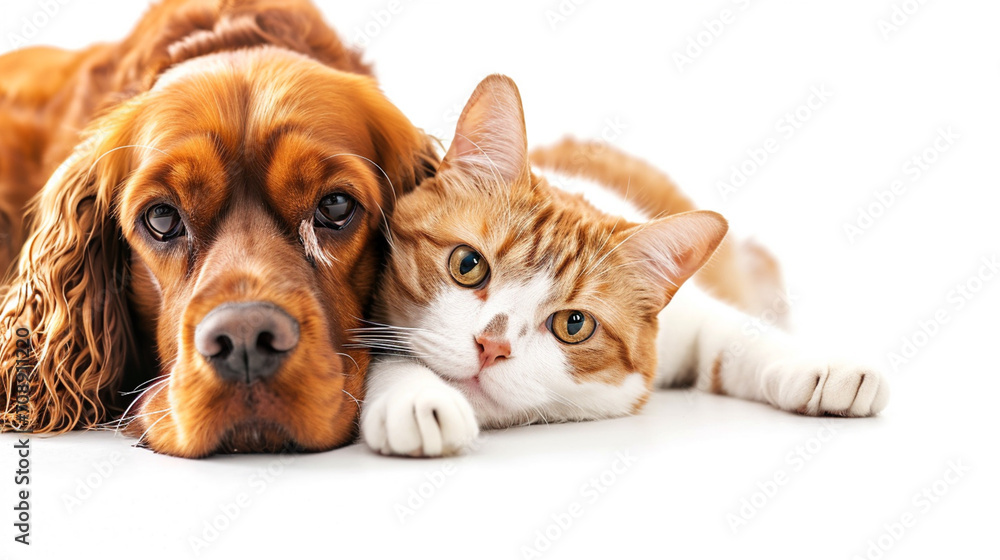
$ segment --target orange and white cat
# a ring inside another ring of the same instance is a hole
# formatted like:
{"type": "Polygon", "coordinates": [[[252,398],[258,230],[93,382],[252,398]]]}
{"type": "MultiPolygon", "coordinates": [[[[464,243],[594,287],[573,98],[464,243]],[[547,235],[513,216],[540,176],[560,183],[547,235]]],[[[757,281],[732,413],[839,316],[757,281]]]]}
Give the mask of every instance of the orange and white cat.
{"type": "Polygon", "coordinates": [[[536,168],[531,170],[520,98],[515,84],[504,76],[490,76],[477,87],[460,117],[453,141],[436,175],[399,200],[391,227],[391,254],[377,298],[374,326],[357,333],[358,342],[379,354],[370,367],[362,416],[362,438],[372,449],[390,455],[437,456],[461,451],[484,429],[539,422],[588,420],[628,415],[641,409],[653,388],[683,386],[769,403],[780,409],[814,415],[870,416],[884,409],[889,394],[885,379],[874,369],[815,357],[798,349],[786,334],[746,328],[767,304],[780,284],[773,261],[758,246],[723,243],[728,225],[718,213],[691,210],[692,206],[660,172],[619,152],[571,142],[532,154],[536,168]],[[695,279],[717,296],[713,297],[692,282],[680,289],[718,251],[715,259],[695,279]]]}

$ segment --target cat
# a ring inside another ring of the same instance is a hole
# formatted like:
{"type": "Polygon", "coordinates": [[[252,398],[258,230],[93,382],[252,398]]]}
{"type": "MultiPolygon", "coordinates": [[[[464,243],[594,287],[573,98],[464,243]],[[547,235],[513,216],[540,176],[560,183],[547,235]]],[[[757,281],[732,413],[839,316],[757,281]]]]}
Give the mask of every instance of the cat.
{"type": "Polygon", "coordinates": [[[728,223],[716,212],[698,210],[657,170],[612,150],[571,142],[532,154],[536,169],[530,165],[521,99],[512,80],[496,74],[480,82],[461,114],[453,140],[435,176],[398,200],[389,232],[390,254],[376,298],[372,326],[357,333],[357,342],[377,354],[369,370],[361,421],[362,439],[375,451],[392,455],[437,456],[462,452],[477,438],[479,430],[539,422],[576,421],[623,416],[640,411],[654,388],[683,386],[768,403],[780,409],[811,415],[871,416],[885,408],[889,386],[877,370],[802,353],[782,331],[761,333],[747,311],[758,312],[768,307],[781,280],[774,262],[760,247],[724,244],[728,223]],[[679,290],[718,251],[713,264],[679,290]],[[712,297],[695,281],[714,291],[712,297]]]}

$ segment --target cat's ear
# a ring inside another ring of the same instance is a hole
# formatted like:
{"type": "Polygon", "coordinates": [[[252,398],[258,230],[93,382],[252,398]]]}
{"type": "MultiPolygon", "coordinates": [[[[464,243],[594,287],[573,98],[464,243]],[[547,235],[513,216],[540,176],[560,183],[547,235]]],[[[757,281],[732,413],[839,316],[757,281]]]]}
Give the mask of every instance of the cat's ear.
{"type": "Polygon", "coordinates": [[[468,173],[509,183],[529,176],[526,133],[521,99],[516,85],[510,78],[495,73],[481,81],[465,106],[458,121],[455,135],[442,163],[441,171],[453,167],[468,173]]]}
{"type": "Polygon", "coordinates": [[[654,293],[662,295],[661,308],[667,304],[679,287],[700,269],[708,260],[722,241],[728,230],[728,223],[720,214],[709,211],[691,211],[653,220],[622,233],[627,236],[621,247],[630,266],[638,267],[637,273],[652,286],[654,293]]]}

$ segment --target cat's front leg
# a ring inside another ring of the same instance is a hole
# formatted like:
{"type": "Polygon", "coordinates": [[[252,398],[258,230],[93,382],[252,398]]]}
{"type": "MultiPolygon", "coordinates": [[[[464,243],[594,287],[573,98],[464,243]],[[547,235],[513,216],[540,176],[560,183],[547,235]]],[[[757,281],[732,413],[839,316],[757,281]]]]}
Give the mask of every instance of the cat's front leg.
{"type": "Polygon", "coordinates": [[[779,408],[807,415],[838,415],[852,417],[862,417],[875,415],[885,408],[889,394],[888,385],[883,374],[876,369],[842,360],[803,357],[799,356],[774,360],[763,363],[759,374],[764,400],[779,408]]]}
{"type": "Polygon", "coordinates": [[[845,360],[831,359],[819,353],[803,350],[799,343],[784,333],[763,328],[755,319],[711,297],[693,286],[684,286],[660,315],[660,330],[658,338],[658,376],[663,386],[693,385],[700,390],[768,403],[778,408],[802,414],[815,415],[871,416],[880,412],[888,403],[889,389],[885,376],[876,369],[845,360]]]}
{"type": "Polygon", "coordinates": [[[419,363],[405,359],[388,359],[374,361],[369,369],[367,395],[361,416],[361,432],[363,440],[372,450],[389,455],[435,457],[459,453],[477,438],[479,429],[473,408],[464,395],[441,379],[437,374],[419,363]]]}

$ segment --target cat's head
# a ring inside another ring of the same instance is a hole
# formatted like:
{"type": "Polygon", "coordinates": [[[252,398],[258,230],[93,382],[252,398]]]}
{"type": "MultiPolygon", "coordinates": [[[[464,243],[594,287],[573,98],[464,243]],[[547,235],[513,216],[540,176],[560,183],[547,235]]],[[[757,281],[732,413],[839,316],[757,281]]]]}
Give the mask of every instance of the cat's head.
{"type": "Polygon", "coordinates": [[[486,78],[476,89],[460,117],[454,139],[436,176],[399,200],[392,223],[390,260],[379,298],[380,318],[402,328],[367,339],[375,348],[403,345],[417,358],[467,395],[484,425],[500,425],[527,421],[584,419],[628,414],[646,401],[656,363],[657,316],[680,285],[702,266],[726,234],[727,224],[717,213],[692,212],[635,224],[601,212],[580,198],[552,188],[529,169],[525,128],[518,89],[509,78],[497,75],[486,78]]]}

